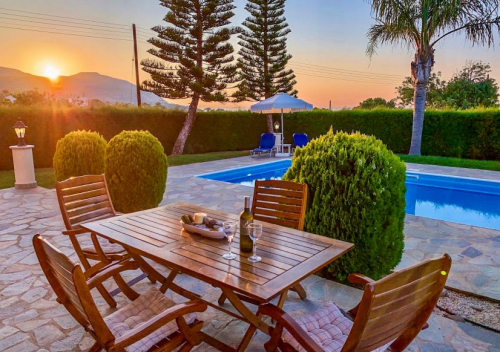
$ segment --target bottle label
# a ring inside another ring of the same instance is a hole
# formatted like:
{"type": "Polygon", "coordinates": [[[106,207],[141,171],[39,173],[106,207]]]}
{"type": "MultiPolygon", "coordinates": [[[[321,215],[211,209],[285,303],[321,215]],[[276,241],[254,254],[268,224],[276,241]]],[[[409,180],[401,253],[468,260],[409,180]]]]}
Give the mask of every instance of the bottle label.
{"type": "Polygon", "coordinates": [[[241,219],[240,224],[240,250],[243,252],[251,252],[253,247],[253,245],[249,235],[248,226],[249,225],[254,222],[251,220],[241,219]]]}
{"type": "Polygon", "coordinates": [[[248,230],[248,226],[252,223],[254,222],[252,221],[246,220],[242,220],[240,224],[241,234],[248,236],[249,236],[248,230]]]}

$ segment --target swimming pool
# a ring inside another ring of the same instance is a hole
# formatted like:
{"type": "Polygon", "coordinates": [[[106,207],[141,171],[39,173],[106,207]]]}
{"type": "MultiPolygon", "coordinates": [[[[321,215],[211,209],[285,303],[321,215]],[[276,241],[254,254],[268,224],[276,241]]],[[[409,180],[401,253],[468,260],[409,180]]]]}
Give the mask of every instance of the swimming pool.
{"type": "MultiPolygon", "coordinates": [[[[464,224],[500,230],[500,182],[431,174],[408,171],[406,181],[406,213],[414,215],[464,224]]],[[[291,160],[287,159],[263,164],[200,175],[198,177],[214,180],[252,186],[256,179],[280,179],[291,165],[291,160]]]]}

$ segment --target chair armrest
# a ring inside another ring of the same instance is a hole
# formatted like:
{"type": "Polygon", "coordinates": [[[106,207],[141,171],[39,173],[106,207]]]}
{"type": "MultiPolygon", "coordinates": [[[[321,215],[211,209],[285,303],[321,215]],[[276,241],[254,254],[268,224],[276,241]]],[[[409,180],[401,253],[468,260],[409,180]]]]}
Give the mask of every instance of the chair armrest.
{"type": "Polygon", "coordinates": [[[360,285],[365,286],[366,284],[375,283],[375,281],[368,277],[362,274],[356,273],[352,274],[351,273],[348,277],[348,281],[353,284],[357,284],[360,285]]]}
{"type": "Polygon", "coordinates": [[[130,270],[135,270],[139,268],[139,266],[137,262],[131,260],[131,258],[126,258],[126,259],[116,262],[110,264],[103,268],[98,272],[90,279],[87,282],[89,289],[93,289],[97,285],[101,283],[111,277],[123,271],[130,270]]]}
{"type": "MultiPolygon", "coordinates": [[[[348,280],[350,283],[359,285],[364,286],[368,284],[374,283],[376,282],[372,279],[362,274],[357,273],[353,273],[348,276],[348,280]]],[[[355,307],[348,311],[348,313],[351,317],[351,318],[355,319],[358,312],[359,306],[359,304],[355,306],[355,307]]]]}
{"type": "Polygon", "coordinates": [[[61,232],[65,235],[76,235],[85,234],[89,234],[91,231],[81,228],[77,229],[71,230],[65,230],[61,232]]]}
{"type": "MultiPolygon", "coordinates": [[[[277,327],[281,326],[287,330],[299,343],[306,351],[311,352],[322,352],[323,350],[298,324],[291,316],[278,307],[271,304],[265,304],[260,307],[258,311],[258,315],[265,315],[270,317],[276,322],[276,326],[271,333],[277,331],[281,334],[280,331],[282,330],[277,327]]],[[[273,336],[270,337],[273,339],[273,336]]]]}
{"type": "Polygon", "coordinates": [[[207,304],[201,301],[195,300],[184,303],[178,304],[164,311],[140,326],[131,330],[117,339],[116,338],[114,347],[120,348],[124,348],[142,339],[171,321],[191,313],[202,312],[207,309],[207,304]]]}

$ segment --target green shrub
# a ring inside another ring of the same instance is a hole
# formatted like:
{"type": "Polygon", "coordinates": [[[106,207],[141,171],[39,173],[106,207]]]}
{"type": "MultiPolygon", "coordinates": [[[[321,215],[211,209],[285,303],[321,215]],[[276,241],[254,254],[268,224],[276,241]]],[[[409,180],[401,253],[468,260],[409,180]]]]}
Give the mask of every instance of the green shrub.
{"type": "MultiPolygon", "coordinates": [[[[51,167],[57,141],[71,131],[82,130],[91,130],[100,133],[107,141],[125,130],[147,130],[160,140],[166,153],[170,153],[186,116],[186,111],[145,108],[107,106],[98,108],[86,107],[63,108],[59,107],[26,107],[16,106],[8,107],[0,106],[0,170],[9,170],[13,168],[11,151],[8,147],[17,143],[17,139],[12,127],[19,116],[29,127],[26,134],[26,142],[35,145],[34,154],[35,168],[51,167]]],[[[500,109],[476,109],[463,111],[426,111],[423,135],[422,154],[449,157],[458,157],[489,160],[500,160],[500,109]]],[[[351,132],[355,131],[374,136],[383,141],[392,152],[404,154],[408,153],[411,140],[412,122],[412,111],[397,109],[378,109],[372,110],[311,111],[289,114],[285,114],[285,143],[293,143],[292,134],[299,132],[307,133],[311,139],[325,134],[332,125],[335,131],[351,132]]],[[[185,154],[193,154],[224,151],[236,151],[253,149],[258,146],[261,133],[266,132],[266,117],[262,114],[253,114],[247,111],[211,111],[197,113],[197,120],[186,143],[185,154]]]]}
{"type": "Polygon", "coordinates": [[[53,164],[55,176],[57,181],[61,181],[75,176],[103,174],[105,169],[105,156],[107,143],[101,135],[95,132],[85,131],[75,131],[68,134],[57,142],[56,149],[53,159],[53,164]]]}
{"type": "Polygon", "coordinates": [[[163,147],[156,137],[146,131],[123,131],[108,142],[106,161],[106,175],[110,193],[115,209],[120,212],[132,212],[156,207],[162,200],[166,185],[168,162],[163,147]]]}
{"type": "Polygon", "coordinates": [[[336,260],[321,273],[325,276],[345,283],[348,273],[360,272],[376,280],[387,274],[400,262],[404,246],[405,190],[405,164],[378,139],[358,133],[350,134],[342,132],[335,134],[330,130],[327,134],[311,141],[307,146],[296,150],[291,167],[284,175],[284,179],[307,184],[309,189],[308,204],[305,221],[305,231],[353,243],[355,247],[352,251],[336,260]]]}

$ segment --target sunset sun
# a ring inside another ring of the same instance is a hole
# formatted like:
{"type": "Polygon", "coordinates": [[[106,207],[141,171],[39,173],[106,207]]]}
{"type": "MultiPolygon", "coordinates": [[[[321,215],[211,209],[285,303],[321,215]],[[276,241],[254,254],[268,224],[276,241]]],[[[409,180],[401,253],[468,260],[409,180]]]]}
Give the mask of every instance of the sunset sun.
{"type": "Polygon", "coordinates": [[[47,66],[44,71],[44,76],[52,80],[56,80],[59,76],[60,74],[60,70],[52,66],[47,66]]]}

